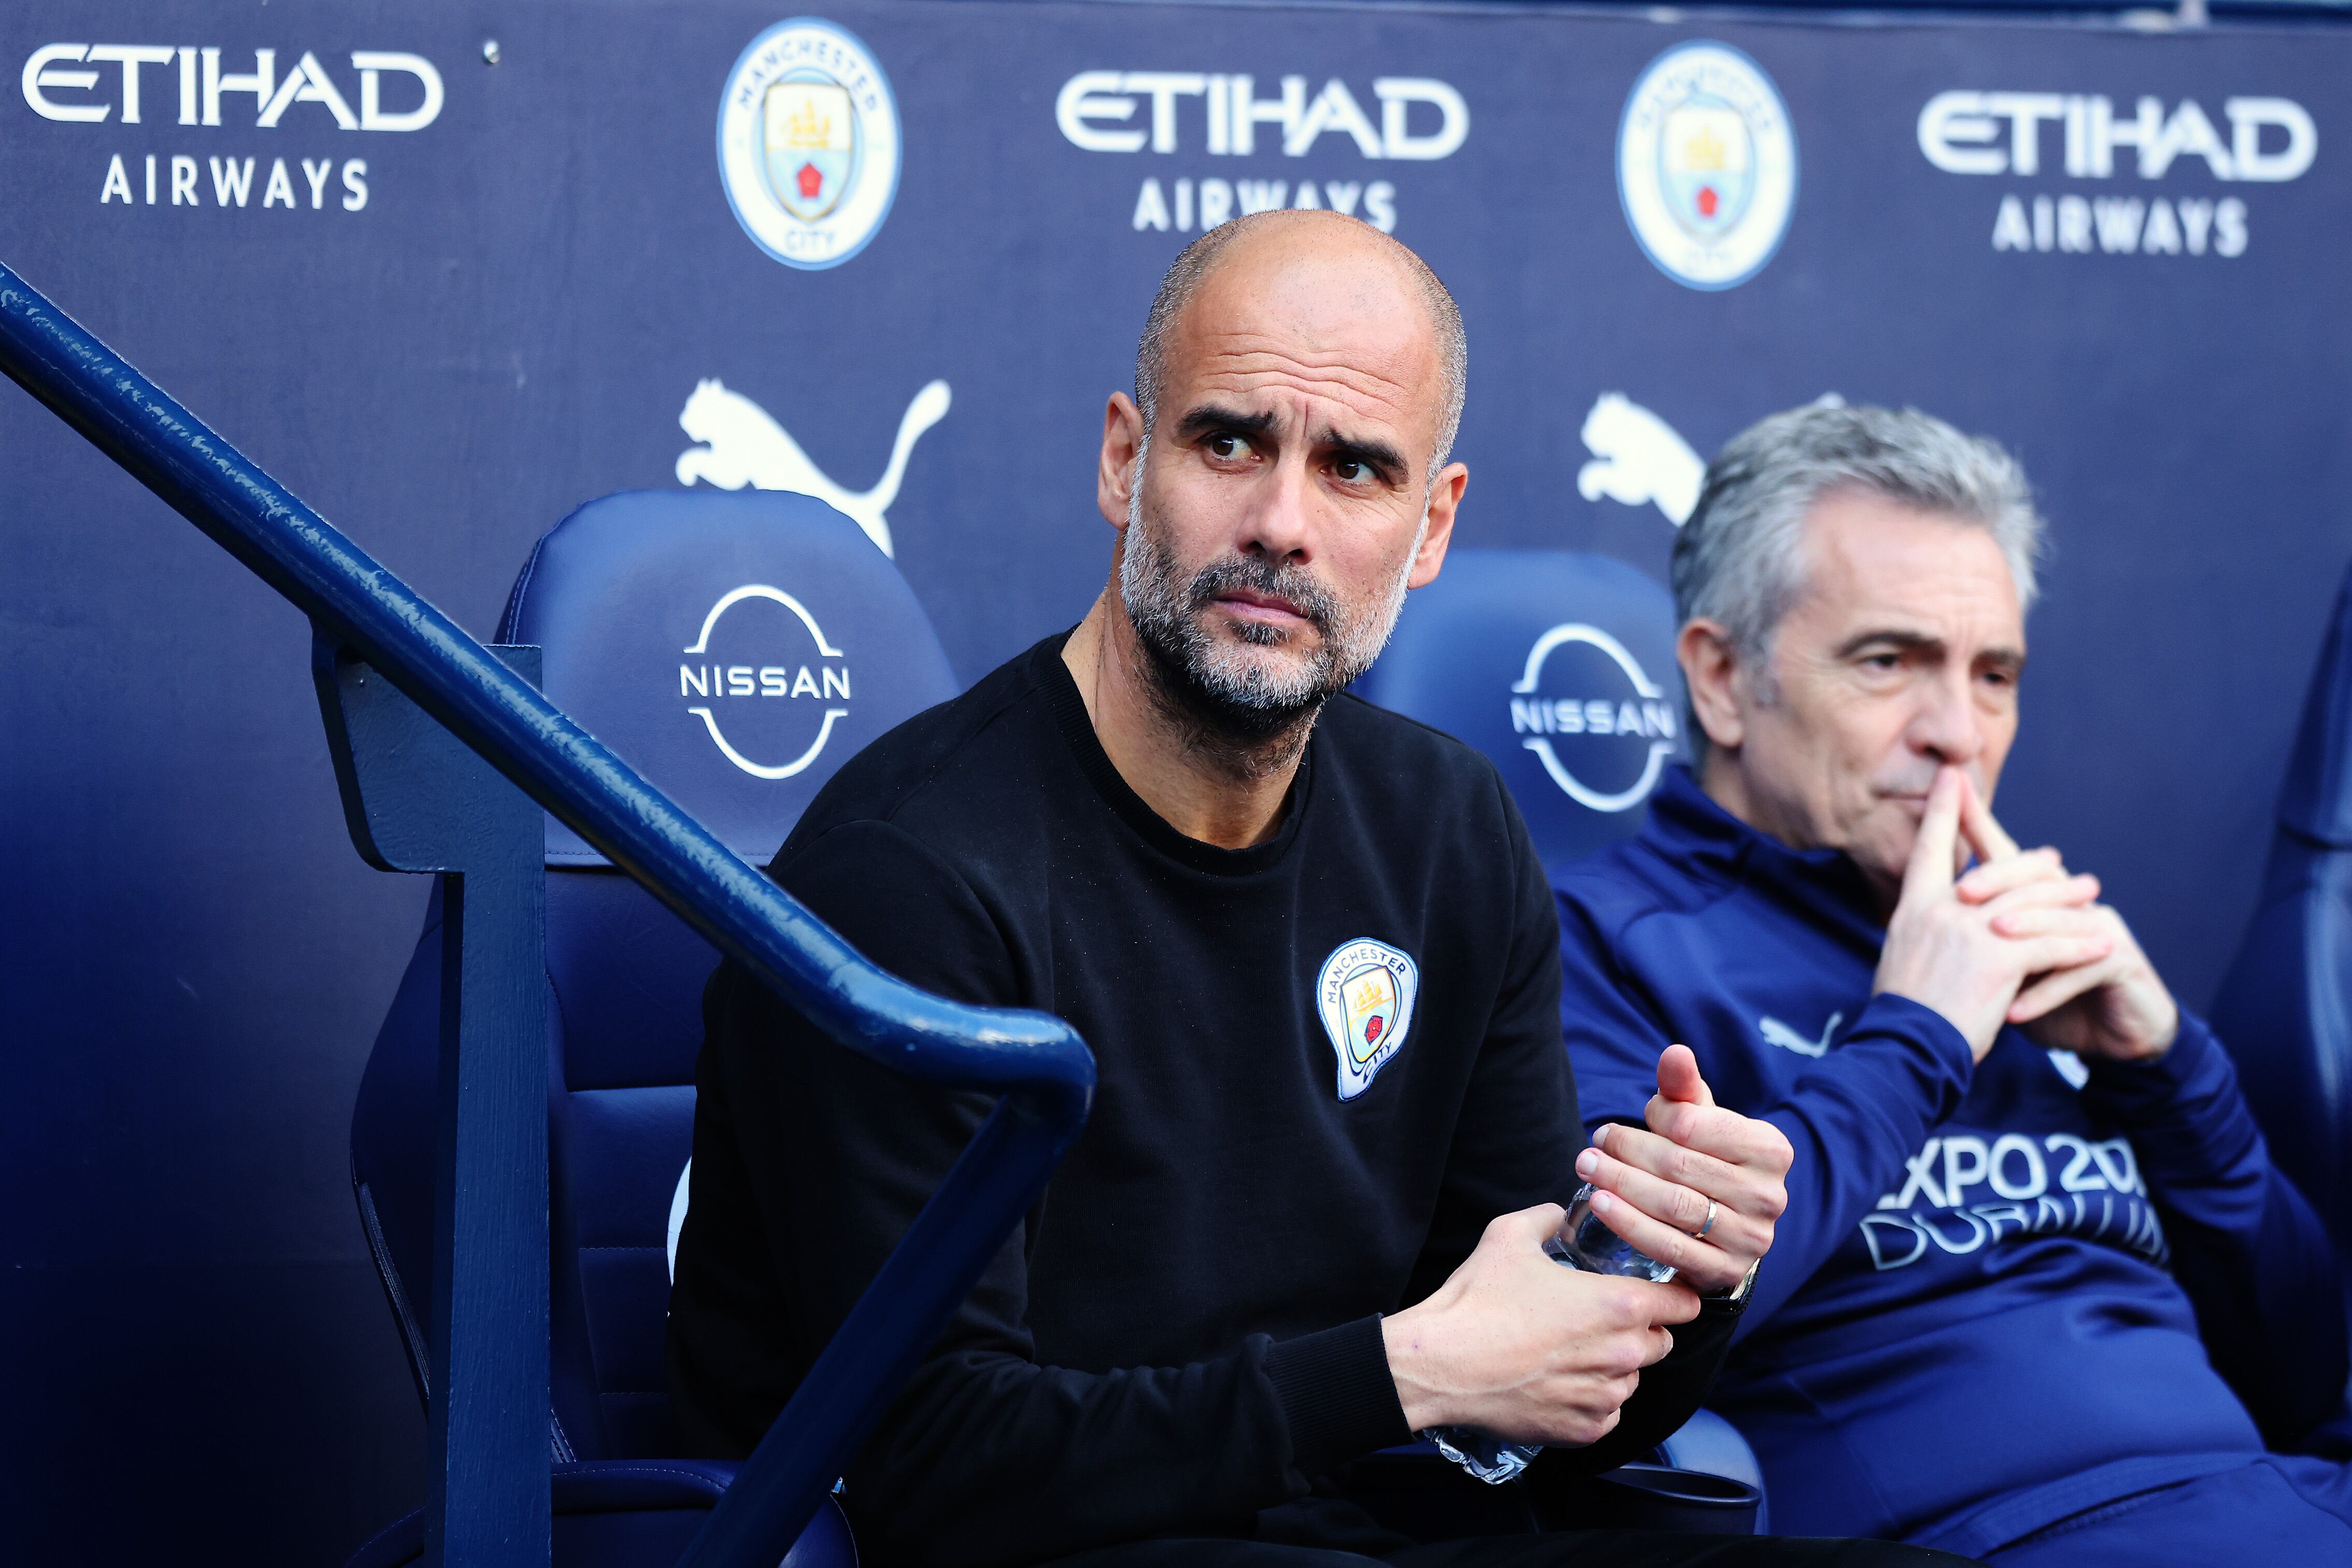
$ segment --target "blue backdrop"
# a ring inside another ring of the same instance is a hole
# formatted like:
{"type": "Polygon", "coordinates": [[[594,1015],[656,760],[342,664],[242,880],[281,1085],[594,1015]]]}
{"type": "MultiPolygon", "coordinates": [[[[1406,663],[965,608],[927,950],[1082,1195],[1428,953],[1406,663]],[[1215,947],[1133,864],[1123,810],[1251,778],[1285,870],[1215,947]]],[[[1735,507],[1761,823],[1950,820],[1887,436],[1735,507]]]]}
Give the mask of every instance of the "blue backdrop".
{"type": "MultiPolygon", "coordinates": [[[[2003,815],[2099,873],[2186,1000],[2205,1001],[2247,915],[2271,799],[2324,611],[2352,548],[2344,525],[2352,183],[2334,139],[2352,119],[2352,33],[2245,24],[2166,34],[2106,25],[1504,10],[839,1],[820,13],[878,67],[841,99],[784,95],[769,195],[814,211],[892,161],[877,91],[899,127],[895,195],[877,225],[854,191],[820,219],[863,247],[835,267],[782,265],[723,187],[713,132],[738,57],[789,13],[772,4],[231,5],[24,0],[0,20],[22,91],[0,107],[0,255],[475,631],[486,637],[532,539],[580,500],[616,489],[741,479],[831,492],[879,525],[965,681],[1081,614],[1108,564],[1091,473],[1103,398],[1127,383],[1144,304],[1189,229],[1229,208],[1313,199],[1393,226],[1455,289],[1473,342],[1464,542],[1601,551],[1663,577],[1687,464],[1759,415],[1824,394],[1921,406],[2008,443],[2027,462],[2056,533],[2003,815]],[[1753,62],[1710,89],[1628,103],[1654,60],[1697,38],[1753,62]],[[1667,142],[1641,141],[1661,103],[1700,111],[1667,142]],[[1685,243],[1657,228],[1657,202],[1680,203],[1685,243]]],[[[366,871],[344,838],[295,614],[13,388],[0,395],[0,825],[5,839],[5,1024],[0,1040],[0,1519],[22,1561],[170,1552],[325,1563],[422,1498],[423,1426],[351,1207],[345,1154],[353,1087],[418,925],[425,886],[366,871]]]]}

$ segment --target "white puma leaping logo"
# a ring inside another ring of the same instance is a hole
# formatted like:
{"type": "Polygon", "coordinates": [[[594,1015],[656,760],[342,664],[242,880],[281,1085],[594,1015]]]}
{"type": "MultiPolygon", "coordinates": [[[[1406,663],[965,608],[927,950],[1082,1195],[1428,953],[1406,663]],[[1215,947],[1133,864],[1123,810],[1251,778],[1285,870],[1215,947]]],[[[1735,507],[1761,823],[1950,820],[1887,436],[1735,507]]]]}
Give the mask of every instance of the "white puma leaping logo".
{"type": "Polygon", "coordinates": [[[1767,1042],[1806,1057],[1818,1058],[1825,1055],[1832,1040],[1843,1021],[1843,1013],[1831,1015],[1818,1040],[1809,1038],[1769,1015],[1759,1018],[1759,1032],[1767,1042]]]}
{"type": "Polygon", "coordinates": [[[1697,503],[1706,466],[1690,446],[1658,415],[1614,392],[1601,395],[1587,416],[1580,435],[1595,459],[1583,465],[1577,479],[1580,493],[1590,501],[1606,496],[1630,507],[1654,503],[1678,528],[1685,522],[1697,503]]]}
{"type": "Polygon", "coordinates": [[[681,412],[679,426],[700,445],[688,448],[676,461],[678,482],[690,487],[699,479],[724,489],[752,488],[803,494],[825,501],[856,521],[887,556],[893,553],[892,537],[886,513],[896,500],[914,442],[948,412],[951,402],[949,384],[936,379],[919,391],[903,416],[886,471],[873,489],[861,494],[845,490],[820,470],[784,429],[758,405],[713,378],[701,381],[681,412]]]}

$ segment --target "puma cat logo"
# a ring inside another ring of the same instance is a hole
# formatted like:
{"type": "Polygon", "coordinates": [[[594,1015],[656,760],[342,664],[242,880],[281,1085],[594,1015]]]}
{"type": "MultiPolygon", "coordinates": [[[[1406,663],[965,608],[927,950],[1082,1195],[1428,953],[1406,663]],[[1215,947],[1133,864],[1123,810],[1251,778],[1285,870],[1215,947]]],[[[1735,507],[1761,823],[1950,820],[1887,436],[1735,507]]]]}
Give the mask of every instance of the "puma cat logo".
{"type": "Polygon", "coordinates": [[[1789,1026],[1769,1016],[1759,1018],[1759,1029],[1766,1042],[1806,1057],[1818,1058],[1824,1056],[1837,1029],[1843,1022],[1842,1012],[1831,1016],[1818,1040],[1809,1038],[1789,1026]]]}
{"type": "Polygon", "coordinates": [[[701,381],[681,412],[679,426],[699,445],[688,448],[676,461],[678,483],[691,487],[698,479],[721,489],[739,489],[744,487],[803,494],[823,500],[855,521],[887,556],[893,554],[892,536],[886,513],[896,500],[915,440],[948,413],[951,401],[949,384],[937,379],[919,390],[902,417],[886,471],[872,489],[859,494],[845,489],[821,471],[783,428],[758,405],[713,378],[701,381]]]}
{"type": "Polygon", "coordinates": [[[1581,438],[1595,458],[1582,466],[1578,477],[1579,492],[1589,501],[1606,496],[1629,507],[1653,503],[1679,529],[1697,505],[1706,465],[1678,433],[1654,413],[1613,392],[1601,395],[1589,413],[1581,429],[1581,438]]]}

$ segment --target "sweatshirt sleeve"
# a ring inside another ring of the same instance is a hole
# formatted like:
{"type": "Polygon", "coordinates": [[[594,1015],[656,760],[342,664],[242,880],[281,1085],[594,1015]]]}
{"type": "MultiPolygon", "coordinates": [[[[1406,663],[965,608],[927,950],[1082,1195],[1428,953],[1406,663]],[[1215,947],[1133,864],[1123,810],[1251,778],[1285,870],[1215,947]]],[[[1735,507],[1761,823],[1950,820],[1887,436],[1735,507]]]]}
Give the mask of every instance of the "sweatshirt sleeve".
{"type": "Polygon", "coordinates": [[[1582,1147],[1574,1071],[1560,1042],[1559,928],[1545,875],[1516,808],[1497,777],[1495,784],[1505,816],[1513,875],[1509,948],[1501,983],[1466,1091],[1426,1244],[1407,1292],[1408,1304],[1431,1295],[1474,1250],[1487,1224],[1498,1215],[1548,1202],[1565,1203],[1579,1184],[1572,1163],[1582,1147]]]}
{"type": "MultiPolygon", "coordinates": [[[[1279,1343],[1255,1334],[1196,1364],[1085,1372],[1037,1363],[1027,1318],[1025,1247],[1053,1199],[1048,1195],[1003,1247],[884,1416],[845,1479],[844,1499],[864,1544],[879,1557],[953,1565],[1032,1562],[1105,1542],[1186,1528],[1218,1531],[1307,1491],[1314,1468],[1405,1436],[1375,1317],[1279,1343]]],[[[727,965],[710,988],[703,1082],[715,1139],[698,1126],[693,1226],[710,1205],[715,1232],[733,1188],[782,1281],[772,1290],[802,1371],[838,1326],[989,1112],[989,1097],[919,1083],[835,1044],[737,967],[727,965]]],[[[901,830],[869,820],[834,828],[776,867],[777,878],[874,962],[927,989],[979,1004],[1016,1002],[1012,961],[990,913],[945,864],[901,830]]],[[[798,1370],[750,1388],[720,1357],[677,1333],[673,1306],[673,1377],[719,1447],[748,1452],[780,1407],[798,1370]]],[[[681,1247],[680,1300],[712,1288],[712,1247],[681,1247]]]]}
{"type": "Polygon", "coordinates": [[[2164,1057],[2148,1065],[2092,1061],[2083,1097],[2087,1110],[2129,1135],[2143,1179],[2166,1224],[2175,1277],[2195,1308],[2201,1337],[2217,1370],[2248,1406],[2272,1447],[2290,1445],[2334,1411],[2348,1373],[2342,1277],[2326,1228],[2303,1195],[2273,1164],[2241,1092],[2233,1064],[2204,1023],[2183,1011],[2175,1045],[2164,1057]]]}
{"type": "MultiPolygon", "coordinates": [[[[1747,1029],[1726,1027],[1705,1038],[1685,1038],[1721,1102],[1779,1126],[1793,1146],[1794,1161],[1786,1181],[1789,1201],[1733,1338],[1752,1333],[1836,1251],[1882,1194],[1899,1184],[1906,1161],[1963,1101],[1974,1070],[1966,1039],[1934,1010],[1895,994],[1879,994],[1861,1010],[1823,1060],[1768,1098],[1742,1094],[1742,1086],[1769,1083],[1752,1058],[1766,1047],[1747,1029]]],[[[1655,1087],[1655,1062],[1673,1038],[1644,987],[1583,902],[1562,893],[1563,1028],[1578,1073],[1588,1129],[1613,1121],[1638,1124],[1655,1087]]]]}

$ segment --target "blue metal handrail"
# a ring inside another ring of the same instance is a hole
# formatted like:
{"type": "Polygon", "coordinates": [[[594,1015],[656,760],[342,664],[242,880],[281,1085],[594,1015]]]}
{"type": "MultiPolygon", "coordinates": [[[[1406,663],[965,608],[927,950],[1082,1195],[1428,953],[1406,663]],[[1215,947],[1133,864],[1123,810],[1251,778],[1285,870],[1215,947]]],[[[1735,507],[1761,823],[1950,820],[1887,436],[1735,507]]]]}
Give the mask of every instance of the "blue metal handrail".
{"type": "Polygon", "coordinates": [[[1003,1094],[996,1107],[803,1381],[682,1563],[694,1568],[744,1568],[775,1563],[807,1522],[876,1420],[1074,1142],[1089,1109],[1096,1077],[1092,1054],[1068,1024],[1039,1012],[971,1006],[931,995],[881,971],[425,601],[8,268],[0,264],[0,369],[394,685],[617,866],[845,1046],[914,1078],[1003,1094]]]}

